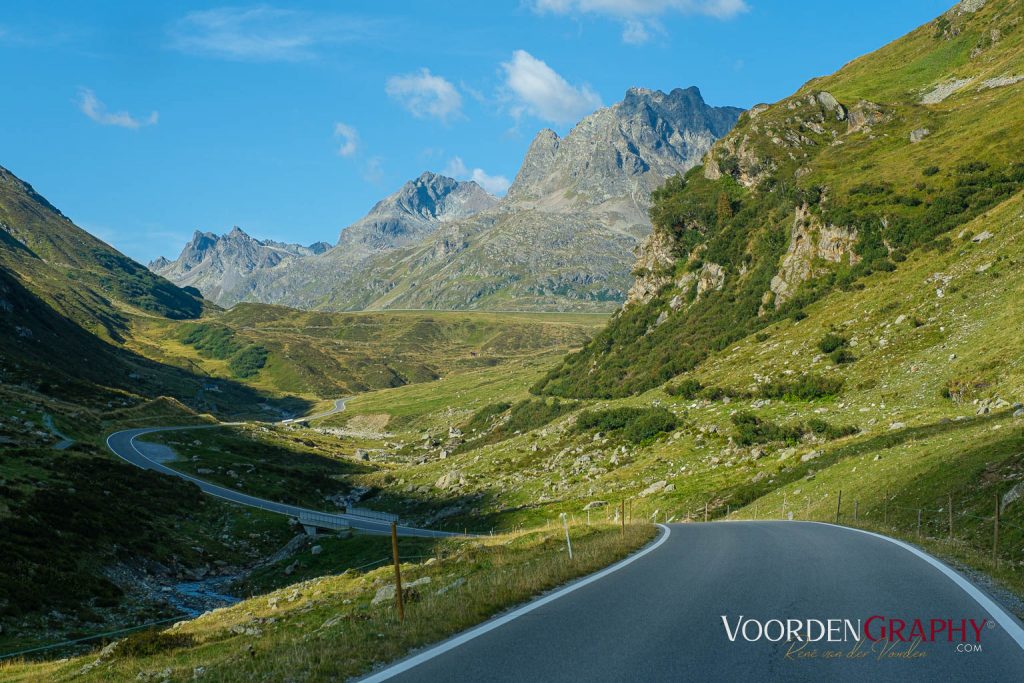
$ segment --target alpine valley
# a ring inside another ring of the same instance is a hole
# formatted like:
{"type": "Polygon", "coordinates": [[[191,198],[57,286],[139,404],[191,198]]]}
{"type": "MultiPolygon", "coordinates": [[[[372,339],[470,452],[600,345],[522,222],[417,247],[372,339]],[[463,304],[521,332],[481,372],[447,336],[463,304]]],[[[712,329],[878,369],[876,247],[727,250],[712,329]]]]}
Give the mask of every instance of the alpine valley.
{"type": "MultiPolygon", "coordinates": [[[[14,173],[0,168],[0,650],[0,679],[16,681],[336,681],[362,677],[394,661],[430,667],[517,635],[502,657],[547,647],[564,666],[537,676],[556,679],[631,642],[691,647],[687,635],[720,627],[694,621],[693,612],[708,600],[718,613],[831,614],[821,603],[918,618],[904,599],[933,607],[948,598],[1001,617],[978,655],[955,655],[980,681],[1012,655],[998,652],[1024,611],[1024,0],[963,0],[920,27],[779,99],[743,110],[706,105],[697,89],[629,89],[621,102],[588,115],[565,135],[537,133],[507,194],[495,198],[476,183],[423,172],[341,232],[336,244],[286,244],[254,238],[237,227],[223,236],[198,231],[176,260],[158,259],[146,268],[86,232],[14,173]],[[553,589],[641,550],[632,560],[561,593],[553,589]],[[446,640],[501,613],[480,639],[446,640]],[[868,568],[837,589],[832,574],[868,568]],[[510,610],[544,594],[543,610],[510,610]],[[635,619],[591,619],[634,609],[635,619]],[[579,635],[584,646],[551,648],[579,635]]],[[[710,664],[721,679],[845,678],[813,663],[789,677],[778,644],[738,643],[710,664]]],[[[673,670],[627,653],[601,679],[632,680],[673,670]]],[[[850,678],[927,680],[917,669],[863,669],[850,678]]]]}

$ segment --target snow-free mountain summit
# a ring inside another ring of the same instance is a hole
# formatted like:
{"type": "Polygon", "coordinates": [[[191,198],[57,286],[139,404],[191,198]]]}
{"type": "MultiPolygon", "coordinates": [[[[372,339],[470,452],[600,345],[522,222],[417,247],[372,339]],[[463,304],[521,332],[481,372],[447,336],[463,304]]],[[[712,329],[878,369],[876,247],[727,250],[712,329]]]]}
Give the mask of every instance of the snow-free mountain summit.
{"type": "MultiPolygon", "coordinates": [[[[547,128],[535,136],[507,196],[498,201],[471,182],[459,182],[427,172],[378,204],[366,217],[342,231],[338,245],[330,250],[252,272],[230,295],[217,296],[218,304],[257,301],[309,309],[352,310],[385,308],[608,311],[620,306],[629,288],[635,247],[650,231],[650,193],[671,176],[684,173],[699,163],[712,144],[732,128],[742,109],[706,105],[697,87],[664,92],[631,87],[621,102],[588,115],[563,138],[547,128]]],[[[158,270],[177,283],[174,272],[158,270]]]]}

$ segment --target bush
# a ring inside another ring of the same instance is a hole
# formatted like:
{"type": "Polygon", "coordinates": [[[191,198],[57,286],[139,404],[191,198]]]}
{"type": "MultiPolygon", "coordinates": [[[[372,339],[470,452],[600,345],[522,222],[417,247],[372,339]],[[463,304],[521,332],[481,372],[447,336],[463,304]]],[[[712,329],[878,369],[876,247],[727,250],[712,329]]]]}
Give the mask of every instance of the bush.
{"type": "Polygon", "coordinates": [[[856,360],[856,356],[847,348],[837,348],[829,354],[829,357],[834,364],[838,365],[851,363],[856,360]]]}
{"type": "Polygon", "coordinates": [[[686,399],[695,399],[704,387],[700,381],[690,377],[682,379],[678,384],[666,386],[666,393],[673,396],[677,396],[686,399]]]}
{"type": "Polygon", "coordinates": [[[826,377],[806,372],[795,380],[778,380],[764,384],[760,389],[760,393],[763,398],[798,400],[808,401],[837,395],[841,392],[843,385],[843,379],[826,377]]]}
{"type": "Polygon", "coordinates": [[[784,442],[790,444],[795,444],[802,438],[804,431],[800,426],[783,426],[760,418],[749,412],[741,412],[732,416],[732,420],[737,429],[736,443],[744,446],[772,442],[784,442]]]}
{"type": "Polygon", "coordinates": [[[927,177],[933,176],[939,173],[940,171],[939,167],[933,165],[927,167],[923,169],[922,174],[927,177]]]}
{"type": "Polygon", "coordinates": [[[576,426],[577,431],[600,431],[612,433],[621,433],[624,438],[633,443],[640,443],[653,438],[662,433],[672,431],[677,426],[677,420],[673,413],[664,408],[622,407],[597,411],[585,410],[577,417],[576,426]]]}
{"type": "Polygon", "coordinates": [[[229,369],[236,378],[248,378],[256,375],[265,365],[269,352],[264,346],[254,345],[245,348],[232,357],[228,364],[229,369]]]}
{"type": "Polygon", "coordinates": [[[818,348],[824,353],[829,354],[847,345],[848,343],[848,339],[842,336],[832,333],[828,333],[818,342],[818,348]]]}

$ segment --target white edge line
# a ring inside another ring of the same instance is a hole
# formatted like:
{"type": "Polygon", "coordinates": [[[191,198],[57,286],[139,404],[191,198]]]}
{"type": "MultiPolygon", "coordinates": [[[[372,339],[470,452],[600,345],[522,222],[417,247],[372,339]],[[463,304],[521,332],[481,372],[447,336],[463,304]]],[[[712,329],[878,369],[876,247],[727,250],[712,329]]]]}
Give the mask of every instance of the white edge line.
{"type": "Polygon", "coordinates": [[[945,575],[985,609],[1014,641],[1024,650],[1024,628],[998,604],[959,573],[939,560],[905,542],[875,532],[823,522],[812,522],[818,524],[835,527],[875,537],[889,542],[898,546],[922,559],[945,575]]]}
{"type": "Polygon", "coordinates": [[[665,524],[657,524],[664,532],[655,543],[607,568],[576,581],[561,589],[537,599],[507,614],[494,618],[428,649],[359,680],[362,683],[375,683],[387,680],[441,655],[547,604],[619,570],[659,548],[671,536],[671,530],[665,524]]]}

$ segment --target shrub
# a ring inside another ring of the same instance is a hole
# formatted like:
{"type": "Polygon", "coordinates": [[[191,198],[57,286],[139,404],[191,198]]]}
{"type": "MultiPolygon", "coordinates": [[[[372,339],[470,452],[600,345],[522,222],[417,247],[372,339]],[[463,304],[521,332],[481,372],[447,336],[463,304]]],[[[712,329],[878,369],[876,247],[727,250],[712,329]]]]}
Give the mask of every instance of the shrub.
{"type": "Polygon", "coordinates": [[[678,384],[666,386],[666,393],[673,396],[677,396],[686,399],[693,399],[697,397],[699,393],[704,388],[700,381],[689,377],[683,379],[678,384]]]}
{"type": "Polygon", "coordinates": [[[933,176],[939,173],[940,171],[939,167],[933,165],[927,167],[923,169],[922,174],[927,177],[933,176]]]}
{"type": "Polygon", "coordinates": [[[851,363],[856,360],[856,356],[847,348],[837,348],[829,354],[829,357],[834,364],[839,365],[851,363]]]}
{"type": "Polygon", "coordinates": [[[829,354],[844,347],[848,344],[848,339],[842,336],[832,333],[828,333],[818,342],[818,348],[824,353],[829,354]]]}
{"type": "Polygon", "coordinates": [[[761,385],[760,392],[762,397],[776,399],[801,400],[807,401],[839,395],[843,386],[843,379],[826,377],[812,373],[806,373],[794,380],[778,380],[761,385]]]}
{"type": "Polygon", "coordinates": [[[161,632],[154,630],[146,630],[129,635],[121,641],[114,651],[115,658],[130,658],[147,657],[167,652],[176,649],[195,646],[194,636],[190,634],[161,632]]]}
{"type": "Polygon", "coordinates": [[[269,352],[265,347],[258,345],[253,345],[245,348],[231,358],[228,364],[228,368],[235,377],[240,378],[248,378],[256,375],[265,365],[269,352]]]}
{"type": "Polygon", "coordinates": [[[577,431],[602,431],[612,433],[621,433],[624,438],[633,443],[640,443],[653,438],[662,433],[672,431],[677,425],[676,416],[665,408],[622,407],[597,411],[583,410],[577,418],[576,427],[577,431]]]}
{"type": "Polygon", "coordinates": [[[773,442],[783,442],[795,445],[802,437],[804,432],[799,426],[783,426],[760,418],[749,412],[739,412],[732,416],[732,420],[737,429],[736,442],[740,445],[747,446],[755,444],[773,442]]]}

